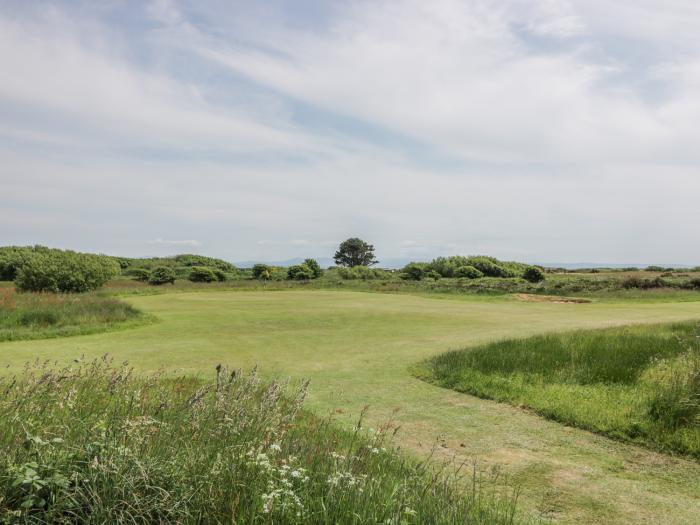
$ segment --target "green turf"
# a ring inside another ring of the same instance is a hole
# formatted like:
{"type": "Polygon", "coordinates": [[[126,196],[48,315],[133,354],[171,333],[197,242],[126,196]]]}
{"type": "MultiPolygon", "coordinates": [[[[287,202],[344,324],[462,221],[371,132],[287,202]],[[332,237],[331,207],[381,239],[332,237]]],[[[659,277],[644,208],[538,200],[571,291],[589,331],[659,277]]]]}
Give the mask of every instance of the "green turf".
{"type": "Polygon", "coordinates": [[[476,459],[482,468],[498,467],[522,484],[521,507],[570,523],[691,523],[700,512],[700,466],[692,461],[664,456],[546,420],[525,411],[432,386],[412,377],[407,369],[422,359],[453,349],[509,337],[627,323],[673,321],[700,317],[700,302],[639,304],[623,303],[558,304],[543,302],[525,302],[506,297],[474,301],[464,297],[455,300],[399,295],[328,291],[186,293],[129,297],[128,302],[162,319],[160,323],[125,331],[42,341],[0,343],[0,364],[17,370],[28,359],[56,359],[63,363],[82,354],[94,356],[109,352],[118,359],[127,359],[141,370],[163,367],[181,372],[209,374],[215,364],[221,361],[237,368],[259,364],[264,375],[311,378],[310,407],[321,413],[339,409],[350,423],[365,404],[371,405],[370,418],[375,424],[387,419],[395,408],[400,408],[400,442],[413,452],[428,451],[439,437],[439,451],[445,458],[476,459]]]}

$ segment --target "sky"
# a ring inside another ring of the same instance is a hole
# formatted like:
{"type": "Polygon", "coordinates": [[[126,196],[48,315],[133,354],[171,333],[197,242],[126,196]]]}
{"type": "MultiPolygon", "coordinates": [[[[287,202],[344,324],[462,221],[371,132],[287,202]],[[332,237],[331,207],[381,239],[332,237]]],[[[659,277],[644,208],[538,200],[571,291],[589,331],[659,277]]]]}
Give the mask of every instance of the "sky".
{"type": "Polygon", "coordinates": [[[244,261],[331,256],[340,241],[356,235],[375,245],[378,257],[423,260],[450,254],[487,254],[520,261],[700,264],[700,4],[695,0],[406,0],[273,0],[262,2],[227,0],[75,0],[63,2],[3,0],[0,11],[0,244],[36,244],[129,256],[149,256],[191,252],[244,261]]]}

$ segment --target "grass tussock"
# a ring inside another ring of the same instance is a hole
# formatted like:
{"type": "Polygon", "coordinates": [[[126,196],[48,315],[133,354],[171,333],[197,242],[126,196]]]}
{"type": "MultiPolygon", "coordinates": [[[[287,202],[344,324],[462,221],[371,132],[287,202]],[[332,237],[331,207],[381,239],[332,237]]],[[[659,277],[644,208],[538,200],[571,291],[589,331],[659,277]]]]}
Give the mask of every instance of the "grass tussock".
{"type": "Polygon", "coordinates": [[[546,335],[498,342],[471,349],[448,352],[421,364],[416,370],[417,375],[442,386],[475,395],[530,408],[551,419],[666,451],[672,451],[700,458],[700,328],[697,323],[678,323],[669,325],[627,327],[546,335]]]}
{"type": "Polygon", "coordinates": [[[0,381],[0,523],[321,523],[336,524],[514,523],[514,500],[486,496],[473,480],[466,485],[456,472],[434,469],[432,461],[419,462],[399,454],[389,446],[394,427],[390,424],[374,432],[363,431],[361,420],[354,431],[342,431],[331,420],[319,420],[301,410],[307,385],[293,386],[263,382],[254,374],[229,373],[219,367],[215,382],[206,385],[192,378],[134,377],[127,366],[113,367],[107,359],[58,370],[39,365],[29,367],[21,377],[0,381]]]}
{"type": "Polygon", "coordinates": [[[41,338],[92,333],[106,330],[128,322],[141,322],[147,317],[130,305],[117,299],[91,294],[17,293],[13,288],[0,288],[0,341],[41,338]]]}

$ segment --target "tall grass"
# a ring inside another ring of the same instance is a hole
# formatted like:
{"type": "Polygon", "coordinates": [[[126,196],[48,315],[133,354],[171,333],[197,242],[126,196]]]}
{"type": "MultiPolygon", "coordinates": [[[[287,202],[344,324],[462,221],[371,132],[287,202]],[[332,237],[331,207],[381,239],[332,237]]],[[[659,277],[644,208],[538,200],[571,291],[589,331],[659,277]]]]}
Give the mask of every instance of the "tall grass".
{"type": "Polygon", "coordinates": [[[128,321],[144,320],[145,318],[138,310],[123,301],[94,294],[17,293],[11,288],[0,288],[0,340],[28,339],[98,332],[128,321]]]}
{"type": "Polygon", "coordinates": [[[29,367],[21,377],[0,381],[0,523],[290,523],[366,524],[483,523],[514,523],[514,500],[487,496],[473,480],[465,485],[455,472],[433,468],[432,462],[412,460],[393,450],[389,442],[396,429],[391,423],[373,432],[363,430],[361,420],[354,431],[342,431],[329,420],[320,420],[301,410],[307,387],[261,382],[255,374],[230,373],[219,367],[215,382],[205,384],[191,378],[135,377],[127,366],[113,367],[107,359],[59,370],[40,365],[29,367]]]}
{"type": "Polygon", "coordinates": [[[635,441],[657,449],[679,452],[700,458],[700,329],[696,322],[665,325],[627,327],[546,335],[498,342],[471,349],[448,352],[421,364],[416,370],[417,375],[448,388],[529,408],[552,419],[627,440],[635,441]]]}

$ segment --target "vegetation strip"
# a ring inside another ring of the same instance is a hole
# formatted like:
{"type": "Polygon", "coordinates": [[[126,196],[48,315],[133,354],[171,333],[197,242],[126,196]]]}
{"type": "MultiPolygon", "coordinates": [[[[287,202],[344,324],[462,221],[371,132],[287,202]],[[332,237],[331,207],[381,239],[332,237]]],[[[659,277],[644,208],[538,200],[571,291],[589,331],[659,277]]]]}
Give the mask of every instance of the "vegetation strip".
{"type": "Polygon", "coordinates": [[[659,450],[676,452],[700,458],[700,326],[696,322],[665,325],[627,327],[537,336],[524,339],[513,339],[446,353],[423,362],[413,370],[417,376],[447,388],[532,409],[545,417],[617,438],[640,443],[659,450]]]}
{"type": "Polygon", "coordinates": [[[144,314],[133,306],[115,298],[91,294],[17,293],[11,288],[0,288],[0,341],[31,339],[39,339],[55,337],[92,334],[115,329],[134,327],[155,321],[154,316],[144,314]]]}
{"type": "Polygon", "coordinates": [[[134,377],[127,366],[114,367],[105,358],[59,370],[39,365],[28,368],[20,377],[0,379],[0,520],[4,523],[227,523],[412,524],[437,523],[514,524],[515,500],[487,494],[475,479],[465,478],[456,470],[435,468],[429,459],[420,462],[394,452],[389,441],[397,429],[390,423],[376,430],[364,429],[361,418],[353,431],[343,431],[330,420],[321,420],[302,411],[307,384],[289,388],[279,382],[262,382],[254,373],[245,375],[217,367],[216,382],[205,383],[189,378],[134,377]]]}

